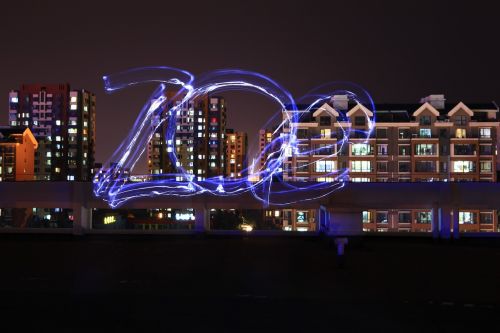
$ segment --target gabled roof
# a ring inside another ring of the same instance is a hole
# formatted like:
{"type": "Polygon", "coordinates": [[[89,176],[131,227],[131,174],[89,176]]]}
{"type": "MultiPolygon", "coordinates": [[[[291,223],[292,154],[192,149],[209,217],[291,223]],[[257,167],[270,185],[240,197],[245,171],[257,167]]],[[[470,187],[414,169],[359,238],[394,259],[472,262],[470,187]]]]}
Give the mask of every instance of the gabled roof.
{"type": "Polygon", "coordinates": [[[339,115],[339,113],[332,107],[329,104],[325,103],[320,107],[313,113],[313,117],[316,117],[325,112],[330,114],[332,116],[338,117],[339,115]]]}
{"type": "Polygon", "coordinates": [[[361,103],[358,103],[357,105],[353,107],[350,111],[347,112],[347,117],[349,117],[359,110],[361,110],[367,115],[370,117],[374,116],[373,115],[373,112],[371,111],[361,103]]]}
{"type": "Polygon", "coordinates": [[[449,111],[447,115],[450,117],[454,115],[457,112],[461,110],[465,111],[471,118],[474,114],[473,111],[462,102],[460,102],[451,110],[449,111]]]}
{"type": "Polygon", "coordinates": [[[23,136],[27,136],[30,141],[31,141],[34,146],[34,149],[37,149],[38,147],[38,142],[29,128],[26,128],[24,132],[23,131],[23,136]]]}
{"type": "Polygon", "coordinates": [[[435,116],[439,116],[440,115],[439,111],[434,108],[430,103],[426,102],[416,110],[413,114],[414,118],[415,117],[419,115],[424,111],[427,110],[432,112],[435,116]]]}

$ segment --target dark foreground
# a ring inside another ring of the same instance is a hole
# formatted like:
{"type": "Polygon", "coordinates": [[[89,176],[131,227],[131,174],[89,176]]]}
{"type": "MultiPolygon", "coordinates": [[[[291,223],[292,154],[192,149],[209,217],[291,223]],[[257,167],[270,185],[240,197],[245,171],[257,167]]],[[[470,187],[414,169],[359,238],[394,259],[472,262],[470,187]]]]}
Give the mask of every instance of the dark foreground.
{"type": "Polygon", "coordinates": [[[400,238],[367,238],[351,242],[346,251],[345,266],[339,269],[335,249],[329,240],[322,238],[289,238],[159,237],[89,236],[81,238],[66,236],[34,236],[6,235],[0,237],[1,268],[0,281],[0,312],[2,327],[13,327],[5,332],[26,328],[42,331],[56,329],[70,332],[94,329],[112,331],[215,332],[318,332],[495,332],[500,326],[500,242],[496,240],[464,240],[449,244],[435,243],[428,239],[400,238]]]}

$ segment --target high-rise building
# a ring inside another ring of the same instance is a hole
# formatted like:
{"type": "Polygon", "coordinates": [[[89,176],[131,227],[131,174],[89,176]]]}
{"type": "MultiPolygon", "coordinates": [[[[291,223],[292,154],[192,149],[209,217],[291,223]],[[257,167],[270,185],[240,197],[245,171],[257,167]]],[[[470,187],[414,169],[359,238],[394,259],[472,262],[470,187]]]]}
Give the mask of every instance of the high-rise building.
{"type": "MultiPolygon", "coordinates": [[[[170,100],[164,114],[159,115],[151,123],[154,133],[148,145],[148,170],[152,176],[169,173],[176,173],[177,168],[183,168],[187,174],[192,174],[195,180],[203,180],[210,177],[225,175],[225,150],[226,106],[222,97],[206,95],[180,105],[182,99],[179,95],[175,98],[173,93],[168,93],[166,98],[170,100]],[[175,136],[174,140],[166,138],[168,123],[167,119],[169,110],[177,104],[175,136]],[[169,154],[174,154],[177,160],[174,166],[169,154]]],[[[179,180],[186,180],[181,176],[177,176],[179,180]]]]}
{"type": "MultiPolygon", "coordinates": [[[[350,103],[346,96],[334,96],[332,101],[310,111],[285,111],[283,117],[291,120],[290,112],[300,112],[299,122],[292,124],[296,128],[297,144],[296,150],[285,159],[283,167],[283,180],[288,181],[303,181],[398,182],[459,181],[480,181],[493,182],[497,181],[496,164],[500,124],[497,105],[493,103],[474,104],[470,103],[446,103],[444,95],[432,95],[421,100],[421,104],[375,104],[376,126],[370,134],[369,121],[374,119],[374,113],[362,104],[350,103]],[[350,129],[349,144],[340,144],[346,129],[350,129]]],[[[383,211],[364,211],[363,216],[365,231],[430,231],[432,214],[428,209],[416,209],[401,211],[388,208],[383,211]]],[[[464,209],[459,212],[460,229],[466,231],[492,231],[497,229],[497,211],[468,210],[464,209]]],[[[314,230],[314,211],[289,209],[280,211],[266,211],[265,218],[282,219],[284,230],[314,230]]]]}
{"type": "Polygon", "coordinates": [[[232,129],[226,129],[226,153],[225,162],[226,160],[225,175],[226,177],[232,179],[244,178],[248,175],[247,166],[247,158],[248,140],[246,132],[235,131],[232,129]]]}
{"type": "Polygon", "coordinates": [[[27,181],[34,180],[34,158],[36,149],[38,148],[38,144],[34,136],[28,128],[14,127],[0,127],[0,181],[27,181]]]}
{"type": "Polygon", "coordinates": [[[9,94],[9,126],[28,126],[40,145],[35,155],[35,180],[91,181],[94,161],[95,143],[95,95],[85,90],[71,90],[69,84],[55,84],[51,85],[39,84],[22,84],[19,90],[12,90],[9,94]]]}
{"type": "Polygon", "coordinates": [[[264,170],[266,166],[266,162],[269,155],[269,150],[266,151],[266,147],[270,148],[270,144],[272,143],[273,139],[273,133],[271,130],[267,129],[261,129],[259,132],[259,170],[264,170]]]}

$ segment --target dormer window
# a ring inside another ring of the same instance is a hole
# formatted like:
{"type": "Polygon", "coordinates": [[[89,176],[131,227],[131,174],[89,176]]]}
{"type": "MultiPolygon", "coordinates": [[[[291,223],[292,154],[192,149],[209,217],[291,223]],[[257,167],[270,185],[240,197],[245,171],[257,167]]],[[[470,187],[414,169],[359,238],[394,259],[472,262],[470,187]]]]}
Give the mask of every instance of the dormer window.
{"type": "Polygon", "coordinates": [[[455,117],[455,125],[458,126],[466,126],[467,124],[467,116],[463,115],[460,115],[455,117]]]}
{"type": "Polygon", "coordinates": [[[364,116],[356,116],[354,120],[354,125],[357,126],[365,126],[366,122],[366,117],[364,116]]]}
{"type": "Polygon", "coordinates": [[[331,126],[331,117],[327,116],[320,116],[319,123],[320,126],[331,126]]]}
{"type": "Polygon", "coordinates": [[[427,115],[427,116],[425,115],[420,117],[420,122],[419,120],[420,125],[431,125],[431,117],[427,115]]]}

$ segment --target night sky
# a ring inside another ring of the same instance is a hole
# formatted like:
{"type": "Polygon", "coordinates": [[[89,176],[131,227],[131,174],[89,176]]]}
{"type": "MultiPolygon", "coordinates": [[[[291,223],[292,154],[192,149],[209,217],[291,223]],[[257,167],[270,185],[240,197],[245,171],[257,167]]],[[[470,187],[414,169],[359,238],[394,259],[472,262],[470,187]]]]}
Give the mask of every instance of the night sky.
{"type": "MultiPolygon", "coordinates": [[[[97,161],[105,162],[125,135],[153,86],[134,87],[108,96],[103,90],[102,76],[134,67],[159,65],[183,68],[195,74],[221,68],[239,68],[256,71],[268,75],[286,87],[297,97],[316,86],[329,81],[353,81],[365,87],[377,102],[415,102],[421,97],[434,93],[444,93],[449,101],[479,102],[500,101],[499,77],[500,73],[500,11],[489,1],[469,1],[467,5],[452,1],[416,1],[412,3],[405,1],[286,1],[281,4],[270,0],[260,3],[256,1],[163,1],[153,2],[142,0],[129,5],[124,2],[63,1],[12,1],[3,4],[0,13],[0,34],[2,45],[0,68],[0,89],[5,99],[3,115],[0,119],[0,125],[7,125],[7,92],[23,83],[44,82],[48,83],[69,82],[73,88],[85,88],[97,94],[97,161]]],[[[253,141],[260,126],[276,111],[276,105],[259,96],[246,93],[226,94],[229,126],[249,133],[253,141]]]]}

